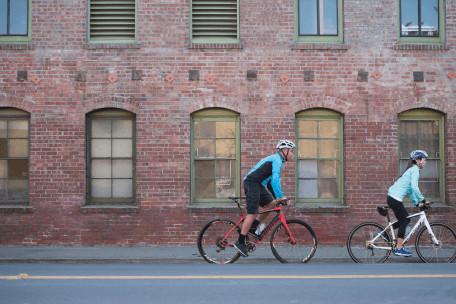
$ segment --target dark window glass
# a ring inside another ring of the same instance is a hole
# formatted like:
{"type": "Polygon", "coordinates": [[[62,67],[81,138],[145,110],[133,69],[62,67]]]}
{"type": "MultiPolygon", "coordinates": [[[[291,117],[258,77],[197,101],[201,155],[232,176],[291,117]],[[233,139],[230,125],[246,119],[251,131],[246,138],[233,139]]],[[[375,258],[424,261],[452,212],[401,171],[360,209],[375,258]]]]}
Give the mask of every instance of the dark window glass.
{"type": "Polygon", "coordinates": [[[299,0],[299,8],[298,12],[299,16],[299,36],[313,35],[322,36],[326,35],[330,36],[334,35],[338,35],[338,7],[337,0],[299,0]]]}
{"type": "Polygon", "coordinates": [[[24,36],[28,35],[28,0],[0,0],[0,35],[7,36],[24,36]]]}
{"type": "Polygon", "coordinates": [[[401,0],[401,36],[414,37],[439,37],[439,0],[401,0]]]}

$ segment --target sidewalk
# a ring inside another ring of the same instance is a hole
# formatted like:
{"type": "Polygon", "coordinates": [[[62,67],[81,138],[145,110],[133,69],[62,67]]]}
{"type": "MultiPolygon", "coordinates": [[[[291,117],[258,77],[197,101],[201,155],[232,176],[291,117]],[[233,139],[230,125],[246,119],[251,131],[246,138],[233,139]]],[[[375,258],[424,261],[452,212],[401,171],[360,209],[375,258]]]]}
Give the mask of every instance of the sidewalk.
{"type": "MultiPolygon", "coordinates": [[[[0,263],[207,263],[200,255],[196,245],[194,246],[162,246],[140,247],[118,247],[96,246],[91,247],[81,246],[0,246],[0,263]]],[[[354,263],[348,253],[346,247],[318,247],[315,254],[309,263],[354,263]]],[[[269,246],[261,246],[247,258],[241,258],[235,263],[279,263],[274,256],[269,246]]],[[[412,258],[397,257],[392,253],[386,263],[405,263],[416,262],[421,263],[415,252],[412,258]]]]}

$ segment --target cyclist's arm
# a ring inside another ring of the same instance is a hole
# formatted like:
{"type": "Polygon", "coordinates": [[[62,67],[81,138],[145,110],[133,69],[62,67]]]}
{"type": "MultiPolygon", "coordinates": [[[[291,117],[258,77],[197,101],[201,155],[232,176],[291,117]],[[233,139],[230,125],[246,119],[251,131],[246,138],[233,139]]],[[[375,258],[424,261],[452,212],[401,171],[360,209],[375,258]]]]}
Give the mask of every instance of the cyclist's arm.
{"type": "Polygon", "coordinates": [[[421,193],[418,186],[419,176],[419,171],[414,171],[411,176],[411,188],[409,192],[409,195],[415,205],[418,205],[419,201],[421,201],[425,200],[424,196],[421,193]]]}
{"type": "Polygon", "coordinates": [[[273,161],[272,164],[272,169],[271,186],[276,197],[280,199],[283,198],[283,194],[281,189],[280,178],[280,173],[282,165],[282,161],[273,161]]]}

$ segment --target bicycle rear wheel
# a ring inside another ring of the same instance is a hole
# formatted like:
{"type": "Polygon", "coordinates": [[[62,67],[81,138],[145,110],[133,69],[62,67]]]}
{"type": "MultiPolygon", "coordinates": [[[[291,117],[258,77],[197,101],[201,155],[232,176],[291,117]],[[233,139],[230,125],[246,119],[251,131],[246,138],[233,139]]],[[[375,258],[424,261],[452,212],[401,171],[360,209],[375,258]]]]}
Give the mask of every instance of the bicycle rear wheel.
{"type": "Polygon", "coordinates": [[[440,244],[434,244],[426,226],[423,227],[419,232],[415,242],[416,250],[418,255],[423,262],[428,263],[451,263],[456,257],[456,235],[454,230],[448,225],[441,223],[430,223],[431,228],[439,243],[440,244]]]}
{"type": "Polygon", "coordinates": [[[317,246],[317,239],[314,231],[308,224],[300,220],[293,219],[291,220],[287,220],[286,223],[296,243],[291,242],[289,234],[283,224],[278,225],[275,229],[272,234],[270,243],[273,254],[281,263],[305,263],[309,261],[315,253],[317,246]]]}
{"type": "Polygon", "coordinates": [[[374,249],[372,245],[387,247],[392,247],[391,238],[386,230],[382,235],[382,236],[376,239],[375,243],[372,243],[372,239],[380,233],[384,228],[379,223],[367,222],[366,223],[362,223],[357,226],[351,231],[347,240],[347,247],[350,257],[357,263],[383,263],[389,256],[392,250],[380,249],[374,249]]]}
{"type": "Polygon", "coordinates": [[[200,231],[197,241],[198,249],[202,257],[208,262],[222,264],[235,262],[240,256],[240,254],[236,248],[231,245],[237,241],[241,231],[240,227],[235,227],[237,225],[233,221],[226,219],[216,219],[207,223],[200,231]],[[233,228],[235,229],[230,233],[233,228]]]}

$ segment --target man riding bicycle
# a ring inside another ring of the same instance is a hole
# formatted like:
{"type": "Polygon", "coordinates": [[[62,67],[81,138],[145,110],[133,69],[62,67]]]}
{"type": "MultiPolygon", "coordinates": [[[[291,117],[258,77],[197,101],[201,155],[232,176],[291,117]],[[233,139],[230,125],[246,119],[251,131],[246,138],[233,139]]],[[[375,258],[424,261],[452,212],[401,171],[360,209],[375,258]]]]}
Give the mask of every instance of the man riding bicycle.
{"type": "Polygon", "coordinates": [[[263,214],[257,217],[259,206],[266,208],[273,208],[275,200],[265,187],[268,184],[277,200],[280,201],[286,200],[286,198],[282,193],[281,187],[280,174],[282,167],[282,163],[286,161],[293,161],[295,145],[292,141],[286,140],[280,140],[277,145],[278,153],[268,156],[257,163],[252,170],[248,173],[244,179],[244,189],[246,197],[247,211],[248,215],[244,221],[239,239],[234,245],[244,257],[248,257],[245,240],[248,233],[254,234],[257,227],[269,214],[263,214]]]}

